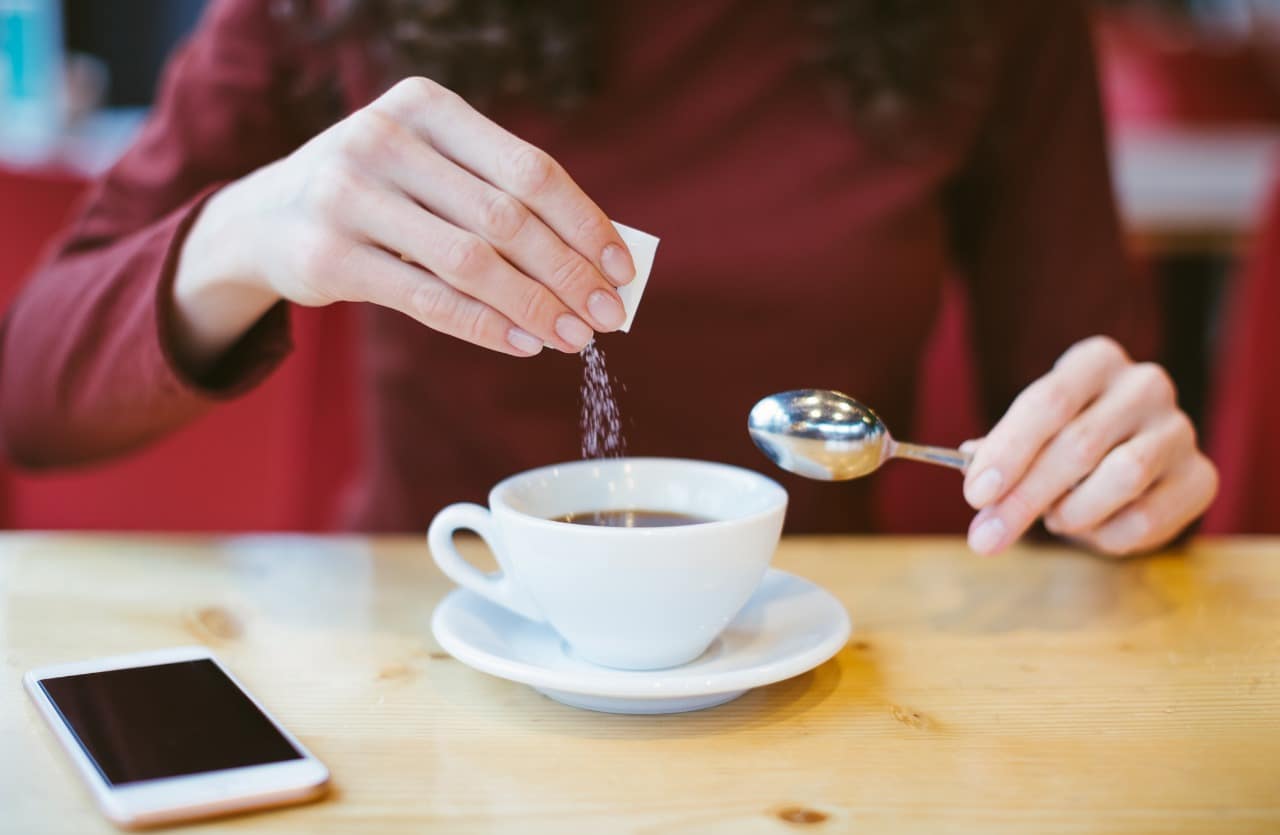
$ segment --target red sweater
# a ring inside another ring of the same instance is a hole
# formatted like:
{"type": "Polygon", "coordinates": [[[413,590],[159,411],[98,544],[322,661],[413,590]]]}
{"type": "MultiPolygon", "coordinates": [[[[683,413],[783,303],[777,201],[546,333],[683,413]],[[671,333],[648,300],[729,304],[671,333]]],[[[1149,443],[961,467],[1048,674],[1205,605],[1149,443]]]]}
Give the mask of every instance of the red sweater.
{"type": "MultiPolygon", "coordinates": [[[[630,453],[705,458],[767,469],[743,428],[751,403],[772,391],[809,386],[844,389],[875,407],[899,437],[910,437],[917,368],[949,275],[966,281],[975,311],[983,398],[992,418],[1073,341],[1101,331],[1146,352],[1152,313],[1146,292],[1127,271],[1109,185],[1092,54],[1083,14],[1073,2],[1001,3],[994,70],[980,97],[956,113],[949,130],[922,156],[901,159],[877,149],[831,106],[830,81],[808,59],[817,37],[791,3],[740,1],[617,3],[606,36],[604,83],[599,96],[567,120],[512,106],[493,114],[501,124],[553,154],[612,217],[662,237],[656,267],[632,333],[600,338],[611,370],[626,387],[622,402],[630,453]]],[[[289,152],[308,137],[292,88],[302,68],[335,66],[353,109],[378,93],[355,44],[324,54],[294,49],[261,0],[219,0],[168,70],[157,105],[139,141],[95,189],[60,245],[11,310],[0,335],[0,416],[8,453],[27,466],[63,466],[123,454],[259,382],[289,351],[287,310],[276,307],[206,379],[194,380],[175,364],[164,324],[177,252],[210,190],[289,152]]],[[[578,457],[579,358],[548,352],[528,361],[499,355],[441,336],[396,313],[371,307],[364,311],[365,469],[350,523],[365,530],[418,530],[449,500],[481,500],[496,479],[524,468],[578,457]]],[[[792,495],[789,530],[868,530],[875,479],[829,486],[782,478],[792,495]]]]}

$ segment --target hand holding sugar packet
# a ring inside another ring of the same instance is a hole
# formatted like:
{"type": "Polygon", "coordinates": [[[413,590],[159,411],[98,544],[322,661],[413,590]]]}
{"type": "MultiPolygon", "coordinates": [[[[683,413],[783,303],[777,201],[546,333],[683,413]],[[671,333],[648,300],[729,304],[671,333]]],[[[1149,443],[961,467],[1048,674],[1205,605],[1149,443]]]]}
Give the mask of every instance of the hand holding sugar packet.
{"type": "Polygon", "coordinates": [[[636,270],[635,278],[624,286],[617,288],[617,292],[622,301],[626,315],[625,321],[618,330],[629,333],[650,274],[659,242],[658,238],[642,231],[614,222],[615,227],[629,250],[636,270]]]}

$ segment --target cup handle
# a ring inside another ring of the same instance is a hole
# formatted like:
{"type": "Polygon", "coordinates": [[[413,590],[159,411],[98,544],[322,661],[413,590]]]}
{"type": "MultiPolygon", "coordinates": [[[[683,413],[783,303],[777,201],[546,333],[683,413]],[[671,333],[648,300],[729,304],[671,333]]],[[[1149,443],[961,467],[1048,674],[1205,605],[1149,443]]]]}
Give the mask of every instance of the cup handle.
{"type": "Polygon", "coordinates": [[[545,620],[528,594],[516,584],[500,544],[497,528],[490,511],[482,506],[470,503],[458,503],[446,507],[435,516],[428,529],[428,544],[431,555],[444,574],[458,584],[496,604],[532,621],[541,623],[545,620]],[[497,559],[501,570],[490,574],[482,572],[463,558],[453,543],[453,535],[460,530],[472,530],[481,537],[497,559]]]}

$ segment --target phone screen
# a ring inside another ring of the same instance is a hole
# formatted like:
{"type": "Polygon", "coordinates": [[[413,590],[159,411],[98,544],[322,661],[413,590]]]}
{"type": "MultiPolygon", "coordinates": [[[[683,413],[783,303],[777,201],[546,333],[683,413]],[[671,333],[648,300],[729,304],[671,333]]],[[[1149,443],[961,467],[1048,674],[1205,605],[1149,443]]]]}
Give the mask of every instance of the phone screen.
{"type": "Polygon", "coordinates": [[[256,706],[210,659],[195,660],[42,679],[38,682],[104,779],[113,785],[299,759],[303,756],[256,706]]]}

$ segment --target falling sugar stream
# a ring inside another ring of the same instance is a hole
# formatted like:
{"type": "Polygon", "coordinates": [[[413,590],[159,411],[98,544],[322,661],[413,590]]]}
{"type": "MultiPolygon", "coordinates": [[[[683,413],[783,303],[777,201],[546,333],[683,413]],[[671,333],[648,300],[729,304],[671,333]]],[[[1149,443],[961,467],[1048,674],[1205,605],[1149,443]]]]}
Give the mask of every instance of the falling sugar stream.
{"type": "Polygon", "coordinates": [[[604,353],[593,339],[581,352],[584,364],[583,380],[580,392],[581,404],[580,420],[581,434],[581,454],[584,459],[623,457],[627,451],[615,389],[615,381],[607,370],[604,353]]]}

